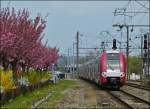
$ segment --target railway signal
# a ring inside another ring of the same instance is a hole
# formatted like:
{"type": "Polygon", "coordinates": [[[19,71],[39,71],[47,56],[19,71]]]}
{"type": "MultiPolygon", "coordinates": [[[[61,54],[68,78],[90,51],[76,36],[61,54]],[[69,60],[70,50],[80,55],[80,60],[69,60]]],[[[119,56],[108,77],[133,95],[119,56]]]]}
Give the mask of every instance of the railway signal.
{"type": "Polygon", "coordinates": [[[116,43],[116,39],[113,39],[113,45],[112,49],[115,49],[113,50],[117,49],[116,43]]]}
{"type": "Polygon", "coordinates": [[[147,38],[148,40],[147,34],[144,34],[144,49],[147,49],[149,47],[147,46],[148,44],[147,38]]]}

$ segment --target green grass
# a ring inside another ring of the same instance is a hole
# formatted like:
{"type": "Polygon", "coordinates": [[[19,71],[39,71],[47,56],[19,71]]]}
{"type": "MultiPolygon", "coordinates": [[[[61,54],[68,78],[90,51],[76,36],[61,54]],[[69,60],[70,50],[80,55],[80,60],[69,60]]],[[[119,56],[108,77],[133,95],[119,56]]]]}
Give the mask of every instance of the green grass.
{"type": "Polygon", "coordinates": [[[47,102],[42,103],[38,108],[55,108],[56,105],[61,99],[62,98],[64,97],[64,93],[61,93],[66,89],[72,88],[76,86],[77,86],[77,85],[76,81],[70,80],[61,80],[59,84],[49,86],[51,87],[49,88],[53,91],[54,91],[52,95],[47,101],[47,102]]]}
{"type": "Polygon", "coordinates": [[[3,108],[29,108],[32,104],[32,103],[36,101],[42,97],[46,96],[49,93],[47,92],[52,92],[52,96],[48,99],[48,106],[50,107],[54,107],[58,102],[58,101],[65,95],[61,92],[68,88],[70,88],[76,86],[76,81],[70,80],[60,80],[60,82],[56,84],[51,84],[42,88],[36,90],[32,92],[27,92],[26,94],[22,95],[19,96],[7,103],[0,107],[3,108]]]}
{"type": "Polygon", "coordinates": [[[63,99],[64,95],[64,94],[58,91],[56,92],[54,92],[50,98],[45,102],[44,102],[36,108],[55,108],[55,104],[56,106],[57,102],[58,104],[62,97],[63,99]]]}

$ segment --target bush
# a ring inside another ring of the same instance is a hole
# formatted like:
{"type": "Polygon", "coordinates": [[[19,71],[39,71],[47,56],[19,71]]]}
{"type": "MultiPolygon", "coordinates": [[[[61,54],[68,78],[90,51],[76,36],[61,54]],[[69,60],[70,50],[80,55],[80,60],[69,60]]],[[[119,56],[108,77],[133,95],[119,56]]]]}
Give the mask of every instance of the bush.
{"type": "Polygon", "coordinates": [[[21,72],[17,72],[17,81],[14,81],[13,78],[13,74],[12,70],[2,71],[4,70],[0,69],[0,89],[1,93],[5,91],[12,90],[10,89],[15,89],[16,87],[16,82],[18,86],[23,85],[25,85],[26,86],[35,84],[41,82],[43,82],[51,78],[52,76],[52,74],[48,71],[43,71],[41,72],[34,70],[33,69],[28,72],[24,73],[20,71],[21,72]]]}
{"type": "Polygon", "coordinates": [[[36,83],[45,81],[51,78],[52,76],[50,72],[48,71],[44,71],[40,72],[32,69],[33,70],[29,70],[31,71],[25,73],[25,75],[28,79],[29,80],[29,84],[36,84],[36,83]]]}
{"type": "Polygon", "coordinates": [[[19,81],[17,81],[19,85],[24,86],[28,86],[29,85],[29,81],[27,77],[23,76],[22,76],[17,80],[19,81]]]}
{"type": "Polygon", "coordinates": [[[136,74],[140,74],[142,71],[142,59],[140,57],[136,56],[133,56],[129,57],[129,71],[135,73],[136,74]]]}
{"type": "Polygon", "coordinates": [[[28,78],[29,82],[29,84],[35,84],[40,81],[40,77],[39,72],[38,74],[35,70],[31,70],[28,72],[26,72],[25,76],[28,78]]]}
{"type": "Polygon", "coordinates": [[[0,69],[0,77],[1,75],[0,80],[0,88],[1,92],[3,92],[9,90],[17,88],[16,87],[16,85],[14,84],[16,84],[14,80],[12,79],[13,75],[12,70],[2,71],[4,70],[0,69]]]}
{"type": "Polygon", "coordinates": [[[45,81],[51,78],[52,78],[52,73],[48,71],[45,71],[41,72],[41,82],[45,81]]]}

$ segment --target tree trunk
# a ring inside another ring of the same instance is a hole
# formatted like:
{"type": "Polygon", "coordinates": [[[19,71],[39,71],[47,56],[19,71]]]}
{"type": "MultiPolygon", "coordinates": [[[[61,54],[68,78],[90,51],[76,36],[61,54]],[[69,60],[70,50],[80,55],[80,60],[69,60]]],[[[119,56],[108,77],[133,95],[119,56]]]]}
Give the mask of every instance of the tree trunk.
{"type": "Polygon", "coordinates": [[[15,60],[11,63],[12,65],[13,75],[13,79],[16,80],[17,80],[17,74],[16,76],[17,68],[17,60],[15,60]]]}
{"type": "Polygon", "coordinates": [[[4,71],[8,70],[8,62],[3,55],[1,56],[2,62],[2,66],[4,67],[4,71]]]}
{"type": "Polygon", "coordinates": [[[29,72],[29,68],[31,67],[27,66],[26,68],[26,72],[29,72]]]}
{"type": "Polygon", "coordinates": [[[21,64],[23,73],[25,72],[25,64],[21,63],[23,64],[21,64]]]}

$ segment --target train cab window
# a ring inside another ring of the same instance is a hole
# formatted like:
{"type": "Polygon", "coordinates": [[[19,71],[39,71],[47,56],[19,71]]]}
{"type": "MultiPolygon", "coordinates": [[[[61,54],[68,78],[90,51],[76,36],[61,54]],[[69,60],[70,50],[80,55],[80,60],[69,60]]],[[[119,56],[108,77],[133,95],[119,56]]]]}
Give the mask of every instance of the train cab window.
{"type": "Polygon", "coordinates": [[[120,68],[119,54],[117,53],[108,53],[107,56],[107,67],[112,70],[119,70],[120,68]]]}
{"type": "Polygon", "coordinates": [[[119,54],[117,53],[107,53],[107,60],[119,60],[119,54]]]}

